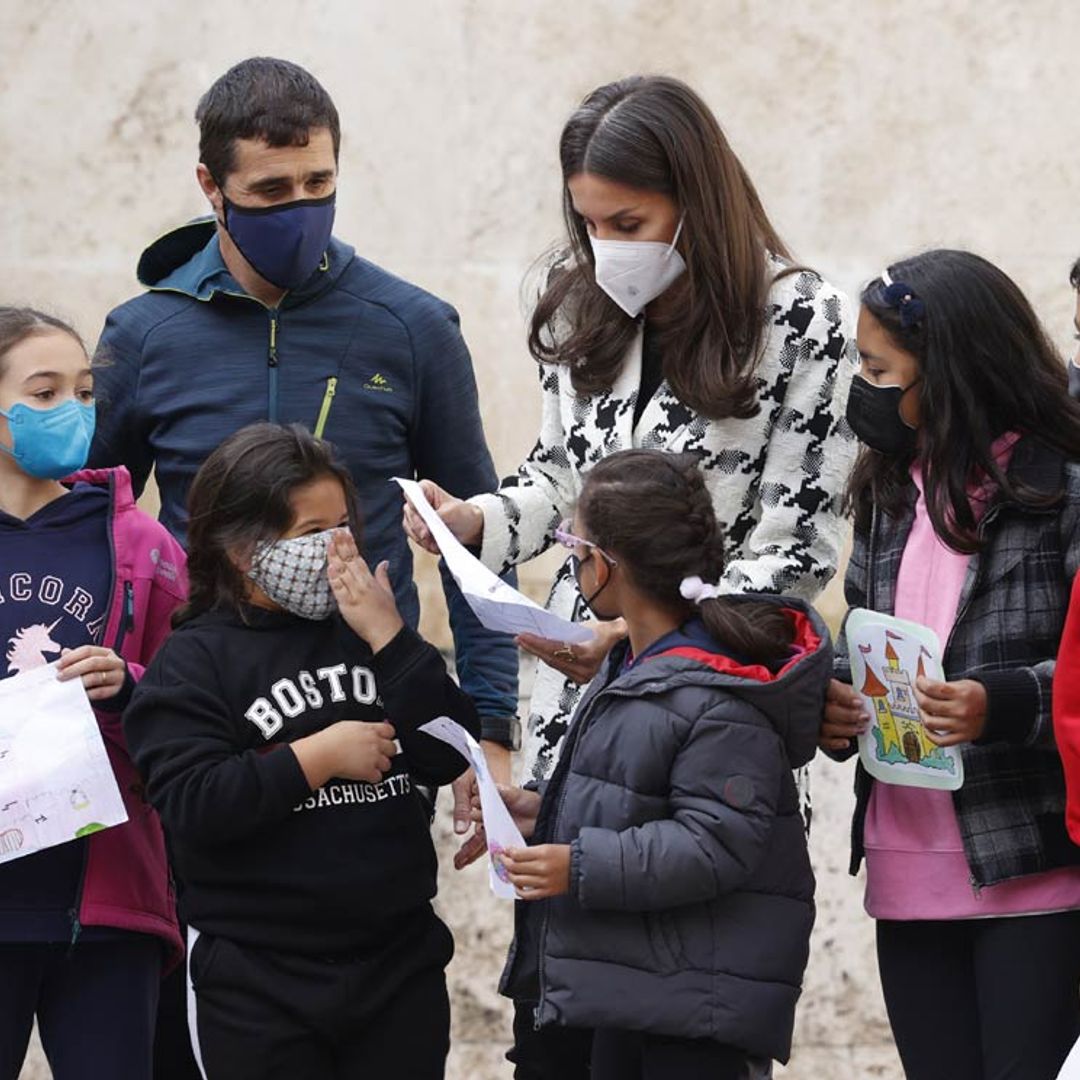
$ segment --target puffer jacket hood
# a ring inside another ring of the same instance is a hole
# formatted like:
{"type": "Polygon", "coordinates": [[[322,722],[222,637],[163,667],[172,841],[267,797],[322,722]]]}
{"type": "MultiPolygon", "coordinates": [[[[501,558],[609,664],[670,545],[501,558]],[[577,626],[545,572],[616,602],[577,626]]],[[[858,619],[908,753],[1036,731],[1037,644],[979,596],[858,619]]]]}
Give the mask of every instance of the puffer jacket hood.
{"type": "Polygon", "coordinates": [[[796,653],[776,671],[738,662],[717,646],[676,644],[626,664],[626,644],[614,652],[576,712],[555,771],[545,790],[532,843],[568,844],[571,858],[569,893],[549,900],[517,904],[516,933],[501,988],[507,995],[536,1002],[537,1024],[636,1030],[687,1038],[709,1038],[741,1048],[750,1055],[787,1060],[814,915],[814,882],[791,768],[811,759],[832,667],[832,644],[822,619],[803,601],[749,595],[731,602],[762,601],[782,605],[796,627],[796,653]]]}
{"type": "MultiPolygon", "coordinates": [[[[830,635],[820,615],[809,604],[797,598],[768,595],[728,596],[728,603],[762,602],[779,606],[786,612],[794,627],[793,656],[776,671],[760,664],[744,664],[730,658],[717,644],[716,649],[679,647],[648,657],[619,676],[619,685],[626,690],[638,687],[645,693],[659,680],[670,686],[697,684],[716,687],[749,703],[765,715],[783,742],[791,767],[800,768],[815,755],[822,704],[823,680],[831,673],[832,651],[830,635]]],[[[622,663],[624,650],[613,655],[613,663],[622,663]]]]}

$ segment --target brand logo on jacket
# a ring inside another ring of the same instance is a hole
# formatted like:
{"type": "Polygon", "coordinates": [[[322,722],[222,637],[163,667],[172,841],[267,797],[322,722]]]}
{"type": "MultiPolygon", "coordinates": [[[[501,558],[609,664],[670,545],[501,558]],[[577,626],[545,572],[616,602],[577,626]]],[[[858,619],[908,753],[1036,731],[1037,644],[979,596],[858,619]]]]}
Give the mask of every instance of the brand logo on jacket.
{"type": "Polygon", "coordinates": [[[363,388],[367,390],[388,393],[394,392],[387,379],[379,373],[375,373],[368,381],[363,384],[363,388]]]}

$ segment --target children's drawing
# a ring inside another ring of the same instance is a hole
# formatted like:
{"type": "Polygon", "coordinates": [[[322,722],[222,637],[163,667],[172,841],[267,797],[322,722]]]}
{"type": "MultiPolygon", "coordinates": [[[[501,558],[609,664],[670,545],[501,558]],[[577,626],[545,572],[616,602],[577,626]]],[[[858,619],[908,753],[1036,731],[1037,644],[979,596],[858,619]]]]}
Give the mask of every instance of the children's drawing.
{"type": "Polygon", "coordinates": [[[871,775],[887,783],[954,790],[963,783],[963,761],[959,747],[939,747],[931,738],[915,696],[915,683],[920,676],[943,679],[938,638],[928,627],[857,608],[849,614],[845,629],[851,662],[853,685],[860,691],[873,719],[867,733],[859,738],[859,753],[864,766],[871,775]]]}
{"type": "MultiPolygon", "coordinates": [[[[27,660],[28,669],[0,681],[0,770],[0,864],[121,823],[128,819],[93,710],[80,680],[58,681],[55,665],[41,666],[28,656],[13,657],[9,651],[8,662],[27,660]]],[[[35,658],[46,645],[49,636],[28,634],[32,627],[19,639],[35,641],[35,658]]]]}

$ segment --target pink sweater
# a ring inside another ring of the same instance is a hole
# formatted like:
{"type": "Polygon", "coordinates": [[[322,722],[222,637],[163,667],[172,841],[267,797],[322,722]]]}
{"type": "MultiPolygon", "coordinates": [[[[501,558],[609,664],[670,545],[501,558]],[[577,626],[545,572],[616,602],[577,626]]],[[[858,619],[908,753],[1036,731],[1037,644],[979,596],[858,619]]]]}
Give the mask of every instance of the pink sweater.
{"type": "MultiPolygon", "coordinates": [[[[1080,868],[1072,867],[1035,874],[978,889],[973,887],[951,794],[946,791],[897,786],[878,782],[872,788],[864,830],[866,861],[865,909],[873,918],[893,920],[933,920],[1042,913],[1080,908],[1080,868]]],[[[921,473],[916,465],[911,474],[919,493],[912,527],[901,562],[896,585],[895,615],[931,627],[938,635],[944,650],[952,629],[970,557],[951,550],[936,535],[924,502],[921,473]]],[[[1017,437],[1005,436],[994,446],[1000,464],[1006,465],[1017,437]]]]}

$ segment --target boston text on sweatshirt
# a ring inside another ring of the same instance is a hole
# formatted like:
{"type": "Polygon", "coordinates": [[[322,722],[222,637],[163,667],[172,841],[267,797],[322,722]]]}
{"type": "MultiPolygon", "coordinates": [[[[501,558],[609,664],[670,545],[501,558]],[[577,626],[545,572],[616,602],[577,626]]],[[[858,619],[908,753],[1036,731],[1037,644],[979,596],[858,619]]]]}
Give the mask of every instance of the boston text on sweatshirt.
{"type": "Polygon", "coordinates": [[[435,896],[437,862],[430,835],[427,807],[414,784],[445,785],[465,770],[465,760],[451,748],[416,729],[432,718],[446,714],[478,737],[480,724],[470,699],[452,682],[439,652],[406,627],[376,655],[337,616],[319,622],[245,606],[240,612],[216,611],[200,615],[178,628],[155,657],[125,714],[124,727],[130,750],[166,829],[178,881],[181,919],[202,932],[281,951],[328,953],[372,947],[435,896]],[[341,720],[390,721],[403,749],[379,784],[335,778],[313,792],[288,744],[341,720]]]}

